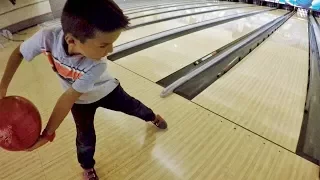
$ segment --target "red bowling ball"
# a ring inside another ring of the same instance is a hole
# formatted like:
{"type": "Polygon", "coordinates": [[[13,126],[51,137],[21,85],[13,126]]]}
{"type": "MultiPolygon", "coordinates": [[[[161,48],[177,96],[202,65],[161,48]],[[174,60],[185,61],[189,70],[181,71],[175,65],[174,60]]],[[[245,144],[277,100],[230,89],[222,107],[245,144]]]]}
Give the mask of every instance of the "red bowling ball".
{"type": "Polygon", "coordinates": [[[39,112],[33,103],[26,99],[22,97],[16,96],[10,96],[4,98],[0,100],[0,147],[7,150],[12,151],[20,151],[25,150],[29,148],[36,142],[40,135],[41,131],[41,117],[39,112]]]}

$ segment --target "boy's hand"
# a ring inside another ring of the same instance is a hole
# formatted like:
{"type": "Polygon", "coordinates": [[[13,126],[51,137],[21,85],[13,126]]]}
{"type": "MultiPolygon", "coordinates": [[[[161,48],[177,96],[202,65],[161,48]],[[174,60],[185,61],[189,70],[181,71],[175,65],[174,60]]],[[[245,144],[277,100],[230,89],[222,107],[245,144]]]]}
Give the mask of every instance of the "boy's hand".
{"type": "MultiPolygon", "coordinates": [[[[65,118],[75,102],[75,101],[83,94],[76,91],[72,88],[69,88],[59,99],[52,113],[46,128],[47,132],[47,133],[51,134],[55,132],[58,128],[64,119],[65,118]]],[[[32,151],[46,144],[50,140],[43,138],[45,137],[40,137],[33,147],[29,148],[27,151],[32,151]]]]}
{"type": "Polygon", "coordinates": [[[0,99],[2,99],[6,96],[7,90],[8,89],[2,88],[0,86],[0,99]]]}
{"type": "Polygon", "coordinates": [[[49,142],[48,140],[42,137],[39,137],[39,138],[35,144],[30,148],[25,151],[27,151],[31,152],[32,151],[38,148],[39,148],[49,142]]]}

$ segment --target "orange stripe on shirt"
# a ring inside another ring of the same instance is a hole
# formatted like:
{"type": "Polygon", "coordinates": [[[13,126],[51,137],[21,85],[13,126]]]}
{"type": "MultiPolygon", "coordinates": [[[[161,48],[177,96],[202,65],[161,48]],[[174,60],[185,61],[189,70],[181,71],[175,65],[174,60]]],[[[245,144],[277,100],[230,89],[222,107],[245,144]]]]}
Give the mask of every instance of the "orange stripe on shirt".
{"type": "Polygon", "coordinates": [[[49,62],[55,71],[57,71],[59,75],[63,76],[62,77],[74,80],[74,81],[80,78],[84,73],[73,68],[71,68],[65,65],[61,64],[58,60],[54,59],[51,53],[52,52],[50,52],[43,50],[42,51],[48,58],[49,62]]]}
{"type": "Polygon", "coordinates": [[[59,74],[65,78],[70,78],[68,79],[76,80],[80,78],[83,74],[84,73],[77,70],[64,65],[59,62],[55,60],[54,59],[54,63],[57,70],[59,74]]]}
{"type": "Polygon", "coordinates": [[[51,52],[49,52],[44,49],[40,50],[42,51],[44,55],[46,55],[49,61],[50,65],[54,67],[54,62],[51,52]]]}

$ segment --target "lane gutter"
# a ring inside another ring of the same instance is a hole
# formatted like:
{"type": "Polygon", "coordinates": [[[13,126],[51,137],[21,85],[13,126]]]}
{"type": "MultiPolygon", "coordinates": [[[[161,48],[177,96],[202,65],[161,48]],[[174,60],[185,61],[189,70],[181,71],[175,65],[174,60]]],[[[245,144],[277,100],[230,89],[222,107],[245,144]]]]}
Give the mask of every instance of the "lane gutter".
{"type": "Polygon", "coordinates": [[[173,82],[169,85],[161,92],[160,96],[165,97],[169,95],[174,92],[188,99],[191,99],[201,92],[215,81],[222,76],[233,67],[255,48],[259,45],[291,17],[295,13],[291,12],[293,13],[288,13],[267,24],[258,30],[248,36],[232,46],[219,53],[215,54],[208,55],[203,58],[206,62],[192,71],[186,74],[173,82]],[[208,76],[207,80],[203,80],[205,76],[208,76]]]}
{"type": "Polygon", "coordinates": [[[319,165],[320,155],[320,33],[319,26],[315,19],[312,15],[309,15],[309,69],[309,77],[306,100],[303,119],[300,134],[296,152],[297,154],[306,159],[319,165]]]}

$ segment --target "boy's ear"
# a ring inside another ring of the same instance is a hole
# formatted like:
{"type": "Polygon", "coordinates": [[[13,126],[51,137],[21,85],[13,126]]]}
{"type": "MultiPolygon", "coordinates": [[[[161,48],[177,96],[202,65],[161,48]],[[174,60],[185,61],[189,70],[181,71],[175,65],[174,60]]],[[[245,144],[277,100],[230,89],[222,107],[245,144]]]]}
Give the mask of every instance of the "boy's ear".
{"type": "Polygon", "coordinates": [[[66,33],[65,40],[68,45],[72,45],[76,43],[77,39],[69,33],[67,35],[66,33]]]}

